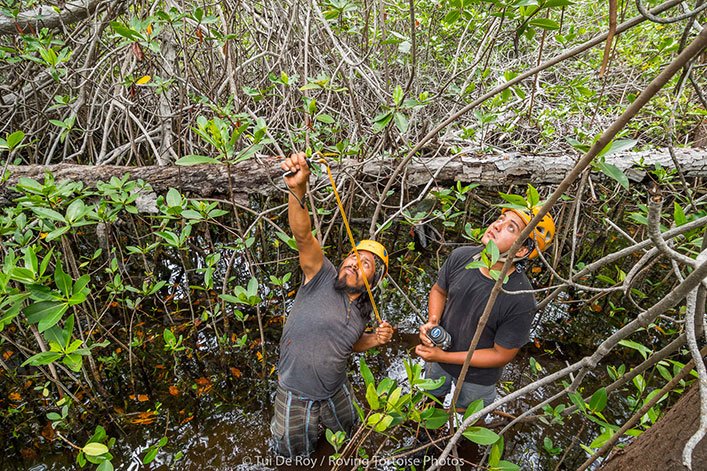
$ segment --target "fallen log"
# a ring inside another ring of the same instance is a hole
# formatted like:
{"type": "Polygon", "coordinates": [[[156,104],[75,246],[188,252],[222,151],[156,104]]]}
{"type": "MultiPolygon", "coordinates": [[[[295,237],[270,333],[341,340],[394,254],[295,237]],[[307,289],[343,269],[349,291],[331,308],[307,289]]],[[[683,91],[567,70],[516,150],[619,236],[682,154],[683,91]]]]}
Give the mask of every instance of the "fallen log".
{"type": "MultiPolygon", "coordinates": [[[[245,202],[251,194],[271,194],[284,190],[278,158],[263,156],[231,166],[230,183],[227,166],[221,165],[201,165],[189,167],[171,166],[148,166],[138,167],[77,165],[73,164],[14,166],[8,166],[9,177],[2,187],[3,194],[23,176],[41,181],[45,172],[51,172],[57,180],[81,181],[88,186],[127,174],[150,183],[156,192],[163,192],[172,186],[189,195],[204,197],[221,197],[229,195],[232,187],[234,198],[245,202]]],[[[436,173],[436,184],[443,185],[458,181],[492,187],[513,184],[553,184],[559,182],[572,167],[577,157],[566,155],[530,155],[508,154],[476,156],[470,153],[461,153],[452,157],[420,158],[410,164],[405,173],[406,183],[412,187],[427,184],[436,173]]],[[[606,161],[617,166],[633,181],[641,181],[649,168],[659,165],[667,169],[675,168],[667,150],[650,151],[617,154],[606,157],[606,161]]],[[[387,159],[370,159],[363,165],[359,162],[344,159],[341,163],[331,163],[334,174],[344,172],[355,175],[359,181],[380,181],[392,173],[392,162],[387,159]]],[[[707,177],[707,149],[676,149],[675,153],[682,170],[687,178],[707,177]]],[[[594,172],[599,179],[604,176],[594,172]]]]}
{"type": "Polygon", "coordinates": [[[15,18],[0,13],[0,35],[23,34],[34,34],[41,29],[45,27],[51,29],[77,22],[91,15],[103,0],[73,0],[63,4],[62,6],[46,5],[40,5],[33,9],[19,13],[15,18]]]}

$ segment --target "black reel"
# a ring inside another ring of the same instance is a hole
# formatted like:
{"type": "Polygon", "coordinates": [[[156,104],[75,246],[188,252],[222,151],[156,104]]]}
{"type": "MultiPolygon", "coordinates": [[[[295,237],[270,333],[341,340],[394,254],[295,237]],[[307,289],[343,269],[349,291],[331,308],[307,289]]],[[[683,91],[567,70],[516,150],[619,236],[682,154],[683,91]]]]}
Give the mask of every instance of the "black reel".
{"type": "Polygon", "coordinates": [[[428,330],[427,335],[428,339],[437,347],[441,348],[443,350],[447,350],[451,347],[451,343],[452,339],[450,334],[440,326],[436,326],[428,330]]]}

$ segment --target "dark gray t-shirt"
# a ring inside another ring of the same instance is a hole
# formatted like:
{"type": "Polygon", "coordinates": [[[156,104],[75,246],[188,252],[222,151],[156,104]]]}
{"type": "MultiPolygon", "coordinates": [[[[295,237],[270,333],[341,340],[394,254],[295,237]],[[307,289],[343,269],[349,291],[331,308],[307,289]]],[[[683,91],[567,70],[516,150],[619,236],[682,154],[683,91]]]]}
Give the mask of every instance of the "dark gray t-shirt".
{"type": "MultiPolygon", "coordinates": [[[[482,315],[495,281],[481,274],[480,269],[465,269],[482,247],[462,247],[454,250],[440,270],[437,283],[448,294],[440,325],[452,335],[452,345],[449,351],[467,351],[474,335],[478,321],[482,315]]],[[[532,294],[511,295],[502,292],[498,296],[485,328],[481,335],[477,349],[491,348],[495,343],[506,348],[519,348],[529,341],[530,328],[536,305],[532,294]]],[[[504,368],[478,368],[470,367],[465,378],[465,382],[486,385],[496,384],[504,368]]],[[[517,291],[533,289],[525,274],[514,271],[503,286],[505,291],[517,291]]],[[[461,373],[461,365],[440,363],[441,367],[448,373],[456,377],[461,373]]]]}
{"type": "Polygon", "coordinates": [[[313,400],[320,400],[329,398],[339,389],[346,379],[349,358],[353,350],[353,345],[363,334],[366,324],[355,304],[350,303],[345,293],[334,289],[334,284],[338,275],[337,270],[325,256],[322,268],[309,282],[300,287],[286,321],[280,344],[280,358],[278,366],[279,384],[286,389],[313,400]]]}

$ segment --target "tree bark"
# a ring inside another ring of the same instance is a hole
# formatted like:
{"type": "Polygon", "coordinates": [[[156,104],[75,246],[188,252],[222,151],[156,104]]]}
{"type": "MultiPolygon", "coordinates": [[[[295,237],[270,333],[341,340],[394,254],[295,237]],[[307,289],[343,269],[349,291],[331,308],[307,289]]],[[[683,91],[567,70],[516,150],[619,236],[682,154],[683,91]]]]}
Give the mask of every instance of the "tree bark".
{"type": "MultiPolygon", "coordinates": [[[[698,387],[694,384],[679,400],[658,422],[631,443],[623,450],[617,453],[602,465],[601,471],[668,470],[686,470],[682,463],[682,453],[684,446],[687,441],[697,429],[700,415],[699,408],[700,400],[698,387]]],[[[692,465],[693,471],[707,470],[707,439],[703,439],[694,450],[692,465]]]]}
{"type": "Polygon", "coordinates": [[[21,13],[15,18],[0,14],[0,35],[21,34],[25,33],[32,34],[42,28],[46,27],[51,29],[56,28],[64,24],[70,24],[81,20],[87,17],[93,13],[102,0],[73,0],[66,3],[60,8],[50,5],[41,5],[34,9],[26,11],[21,13]]]}
{"type": "MultiPolygon", "coordinates": [[[[457,181],[478,183],[489,187],[528,183],[541,184],[557,184],[572,168],[577,157],[566,155],[529,155],[507,154],[488,156],[477,156],[470,153],[463,153],[454,158],[442,157],[413,161],[407,168],[407,184],[412,187],[426,184],[439,168],[443,167],[437,178],[439,185],[457,181]]],[[[171,166],[148,166],[138,167],[59,164],[55,165],[8,166],[9,178],[0,193],[4,193],[23,176],[42,181],[45,172],[51,172],[57,180],[80,181],[91,187],[100,181],[108,181],[112,176],[120,177],[128,173],[135,179],[142,179],[151,184],[158,193],[173,187],[193,196],[214,197],[227,195],[229,185],[226,167],[219,165],[202,165],[189,167],[171,166]]],[[[278,157],[261,157],[234,165],[231,183],[238,199],[245,202],[252,193],[270,194],[284,189],[278,157]]],[[[618,154],[607,157],[606,161],[619,167],[634,181],[641,181],[647,172],[634,164],[642,159],[646,166],[661,165],[665,168],[674,168],[668,150],[618,154]]],[[[387,178],[391,171],[389,160],[368,160],[365,165],[346,159],[340,164],[332,163],[332,170],[351,173],[360,170],[360,180],[387,178]]],[[[707,176],[707,149],[676,149],[676,156],[686,177],[691,178],[707,176]]]]}

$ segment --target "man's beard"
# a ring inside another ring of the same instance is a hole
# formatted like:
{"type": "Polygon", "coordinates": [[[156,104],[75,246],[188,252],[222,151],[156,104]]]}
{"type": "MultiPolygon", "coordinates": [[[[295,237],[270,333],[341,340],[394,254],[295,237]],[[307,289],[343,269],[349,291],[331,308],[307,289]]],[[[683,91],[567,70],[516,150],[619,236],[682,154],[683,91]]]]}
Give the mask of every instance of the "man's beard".
{"type": "Polygon", "coordinates": [[[338,291],[343,291],[348,294],[360,294],[366,291],[365,286],[350,286],[346,284],[346,277],[341,278],[337,278],[334,285],[334,289],[338,291]]]}

